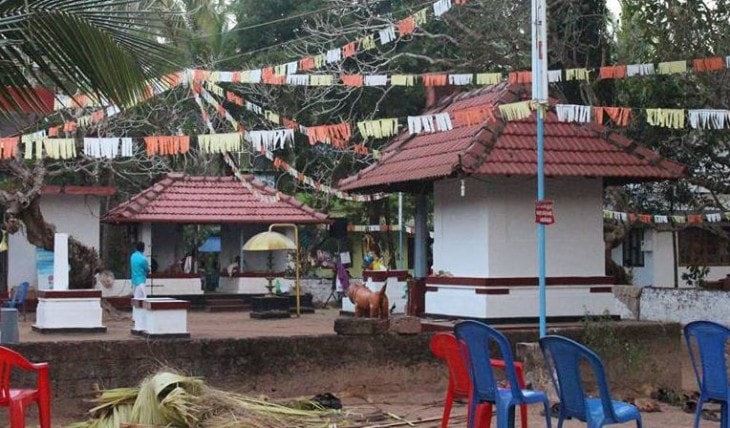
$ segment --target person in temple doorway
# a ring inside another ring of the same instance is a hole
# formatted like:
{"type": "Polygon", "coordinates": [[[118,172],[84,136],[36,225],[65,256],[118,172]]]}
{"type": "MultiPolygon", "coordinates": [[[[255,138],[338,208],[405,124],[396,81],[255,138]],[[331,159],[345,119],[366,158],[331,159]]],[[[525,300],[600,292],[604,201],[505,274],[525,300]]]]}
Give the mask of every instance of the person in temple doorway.
{"type": "Polygon", "coordinates": [[[149,273],[149,265],[147,259],[144,254],[145,246],[144,242],[139,241],[135,245],[136,252],[135,250],[130,257],[131,284],[133,291],[133,298],[140,299],[146,299],[146,294],[145,287],[147,276],[149,273]]]}

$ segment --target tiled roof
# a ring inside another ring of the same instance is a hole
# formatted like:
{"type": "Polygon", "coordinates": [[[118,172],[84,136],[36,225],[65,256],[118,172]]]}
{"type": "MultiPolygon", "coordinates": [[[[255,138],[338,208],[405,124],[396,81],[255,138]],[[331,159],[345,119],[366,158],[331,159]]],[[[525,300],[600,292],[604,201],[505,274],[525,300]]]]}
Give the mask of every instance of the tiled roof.
{"type": "MultiPolygon", "coordinates": [[[[536,120],[534,112],[532,117],[522,120],[505,122],[500,119],[471,126],[462,126],[446,132],[412,135],[403,132],[384,149],[378,162],[364,169],[357,174],[340,181],[340,189],[345,190],[376,188],[386,190],[392,185],[428,181],[453,175],[461,170],[467,174],[490,175],[536,175],[536,120]]],[[[648,181],[679,178],[685,174],[685,167],[668,160],[607,128],[591,124],[585,125],[558,121],[555,112],[547,113],[545,124],[545,174],[552,177],[569,176],[604,177],[619,182],[648,181]]],[[[482,107],[492,107],[529,98],[528,87],[504,83],[445,98],[433,109],[425,113],[452,112],[482,107]]]]}
{"type": "Polygon", "coordinates": [[[279,194],[279,201],[264,201],[245,188],[236,177],[189,176],[181,174],[168,174],[165,178],[106,213],[101,221],[112,223],[139,223],[146,222],[200,224],[247,223],[325,223],[329,221],[326,215],[316,211],[292,197],[281,193],[248,175],[243,178],[265,195],[279,194]]]}

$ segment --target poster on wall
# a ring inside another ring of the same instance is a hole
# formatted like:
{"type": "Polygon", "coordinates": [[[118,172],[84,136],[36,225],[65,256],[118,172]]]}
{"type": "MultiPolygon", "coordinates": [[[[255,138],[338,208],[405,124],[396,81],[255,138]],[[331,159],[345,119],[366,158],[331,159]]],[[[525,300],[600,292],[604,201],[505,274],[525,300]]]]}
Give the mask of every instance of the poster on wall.
{"type": "Polygon", "coordinates": [[[46,250],[42,248],[36,248],[36,265],[38,284],[38,290],[52,290],[53,288],[54,252],[46,250]]]}

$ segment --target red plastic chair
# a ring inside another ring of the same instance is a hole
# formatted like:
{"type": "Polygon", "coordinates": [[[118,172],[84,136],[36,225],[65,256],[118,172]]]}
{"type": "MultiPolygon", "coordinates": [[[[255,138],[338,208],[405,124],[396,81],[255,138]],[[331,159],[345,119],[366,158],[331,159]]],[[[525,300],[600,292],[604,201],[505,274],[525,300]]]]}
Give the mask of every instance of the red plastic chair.
{"type": "Polygon", "coordinates": [[[50,399],[50,388],[48,363],[31,363],[20,354],[8,348],[0,347],[0,407],[9,407],[10,428],[25,428],[25,408],[34,402],[38,407],[40,424],[41,428],[51,428],[50,399]],[[10,385],[10,380],[13,367],[37,373],[37,389],[13,389],[10,385]]]}
{"type": "MultiPolygon", "coordinates": [[[[449,371],[449,378],[442,419],[441,428],[447,428],[454,399],[469,399],[471,383],[456,337],[450,333],[437,333],[432,336],[430,343],[430,349],[435,356],[446,363],[449,371]]],[[[491,424],[492,404],[483,404],[477,408],[476,422],[475,426],[489,428],[491,424]]],[[[519,362],[515,362],[515,368],[520,388],[525,388],[523,365],[519,362]]],[[[521,428],[527,428],[527,405],[520,405],[521,428]]],[[[504,360],[490,359],[491,365],[496,368],[504,369],[505,365],[504,360]]]]}

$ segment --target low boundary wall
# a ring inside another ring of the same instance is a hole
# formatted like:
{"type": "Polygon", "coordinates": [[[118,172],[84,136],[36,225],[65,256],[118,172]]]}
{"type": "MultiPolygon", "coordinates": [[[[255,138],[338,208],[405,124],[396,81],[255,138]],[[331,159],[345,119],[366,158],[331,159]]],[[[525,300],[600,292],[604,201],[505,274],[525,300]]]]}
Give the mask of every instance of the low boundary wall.
{"type": "MultiPolygon", "coordinates": [[[[33,361],[49,361],[53,395],[57,407],[62,403],[66,412],[82,414],[84,403],[80,398],[91,398],[95,385],[106,388],[136,385],[143,377],[164,366],[172,367],[186,374],[204,377],[211,385],[247,393],[277,396],[315,395],[322,392],[363,391],[383,392],[412,391],[421,388],[445,388],[447,376],[445,368],[431,354],[428,346],[431,334],[426,333],[418,335],[347,336],[329,335],[303,337],[228,339],[196,339],[50,342],[23,343],[11,346],[33,361]]],[[[676,352],[680,352],[680,327],[676,324],[624,322],[610,324],[617,343],[641,344],[641,360],[635,371],[619,374],[637,387],[646,383],[676,389],[680,387],[681,371],[676,352]]],[[[533,342],[537,340],[536,330],[505,331],[513,346],[520,342],[533,342]]],[[[581,325],[549,331],[582,340],[585,336],[581,325]]],[[[607,363],[607,367],[623,366],[621,353],[606,354],[596,347],[600,355],[617,355],[618,365],[607,363]]]]}
{"type": "Polygon", "coordinates": [[[622,317],[647,321],[674,322],[684,325],[697,320],[705,320],[717,322],[726,325],[730,325],[730,291],[689,288],[637,287],[630,286],[625,286],[614,289],[622,317]]]}

